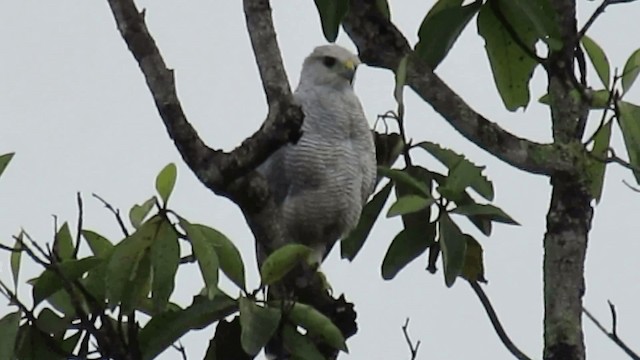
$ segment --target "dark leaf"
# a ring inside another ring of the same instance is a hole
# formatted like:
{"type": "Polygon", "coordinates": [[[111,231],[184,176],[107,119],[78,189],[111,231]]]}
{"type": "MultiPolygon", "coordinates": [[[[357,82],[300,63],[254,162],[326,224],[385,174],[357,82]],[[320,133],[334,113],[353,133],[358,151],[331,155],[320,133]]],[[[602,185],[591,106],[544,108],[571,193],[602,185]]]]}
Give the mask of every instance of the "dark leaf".
{"type": "Polygon", "coordinates": [[[15,154],[16,153],[9,153],[1,155],[0,156],[0,176],[2,175],[9,163],[12,159],[15,154]]]}
{"type": "Polygon", "coordinates": [[[391,167],[402,153],[404,146],[401,136],[397,133],[381,134],[383,133],[374,132],[374,138],[376,150],[376,158],[378,166],[391,167]]]}
{"type": "Polygon", "coordinates": [[[341,240],[341,258],[345,259],[353,260],[362,247],[371,230],[374,223],[385,204],[388,197],[393,186],[393,182],[388,182],[372,199],[369,203],[366,204],[363,210],[358,224],[355,229],[351,231],[347,237],[341,240]]]}
{"type": "Polygon", "coordinates": [[[384,176],[394,181],[394,183],[399,184],[412,188],[419,194],[423,195],[427,197],[432,197],[428,185],[415,178],[408,173],[408,171],[387,168],[378,166],[377,170],[379,175],[384,176]]]}
{"type": "Polygon", "coordinates": [[[349,6],[349,2],[342,0],[314,0],[317,9],[321,18],[322,28],[325,39],[329,42],[333,42],[336,40],[341,22],[348,11],[349,6]]]}
{"type": "Polygon", "coordinates": [[[82,230],[82,234],[87,241],[90,248],[94,255],[101,257],[105,257],[110,255],[114,245],[108,240],[101,235],[95,232],[88,230],[82,230]]]}
{"type": "Polygon", "coordinates": [[[466,238],[455,223],[451,219],[447,213],[442,213],[439,220],[439,242],[442,254],[445,282],[448,287],[452,286],[457,278],[461,273],[464,264],[466,253],[466,238]]]}
{"type": "Polygon", "coordinates": [[[467,205],[460,205],[451,211],[453,213],[468,216],[468,217],[476,215],[484,216],[492,221],[515,225],[520,225],[508,215],[504,211],[499,208],[489,204],[469,204],[467,205]]]}
{"type": "Polygon", "coordinates": [[[311,306],[305,304],[295,303],[288,315],[289,319],[295,324],[300,326],[307,330],[307,334],[315,338],[320,338],[327,344],[336,349],[348,352],[345,340],[341,332],[329,318],[311,306]]]}
{"type": "Polygon", "coordinates": [[[236,301],[221,293],[210,301],[205,297],[198,297],[194,298],[193,304],[182,310],[177,311],[169,310],[154,316],[150,320],[139,333],[139,341],[143,359],[153,359],[159,354],[172,345],[186,333],[191,330],[204,328],[215,322],[223,319],[238,310],[236,301]]]}
{"type": "Polygon", "coordinates": [[[494,197],[494,191],[492,182],[482,174],[485,166],[477,166],[463,156],[449,149],[443,148],[439,145],[435,143],[425,141],[415,145],[421,148],[428,152],[449,169],[449,175],[446,184],[446,188],[452,192],[459,192],[468,186],[472,187],[476,192],[487,200],[492,201],[494,197]]]}
{"type": "Polygon", "coordinates": [[[425,17],[418,32],[419,40],[415,48],[417,55],[425,61],[434,70],[447,54],[461,33],[468,23],[478,11],[482,5],[482,1],[477,1],[462,7],[462,0],[440,0],[432,8],[425,17]]]}
{"type": "MultiPolygon", "coordinates": [[[[33,287],[33,301],[35,306],[43,300],[47,298],[62,288],[64,283],[63,281],[54,270],[45,270],[37,279],[33,287]]],[[[77,260],[70,260],[62,263],[58,263],[58,268],[65,278],[66,281],[72,281],[78,279],[85,273],[91,269],[99,265],[104,260],[94,257],[90,257],[77,260]]]]}
{"type": "Polygon", "coordinates": [[[466,242],[466,248],[464,264],[462,269],[461,276],[465,279],[469,281],[487,282],[484,276],[483,251],[481,246],[474,238],[469,235],[465,234],[466,242]]]}
{"type": "Polygon", "coordinates": [[[239,300],[241,332],[241,343],[244,351],[251,355],[255,355],[265,346],[268,341],[272,337],[280,322],[281,315],[281,310],[277,308],[271,308],[267,306],[259,306],[253,300],[242,297],[239,300]]]}
{"type": "Polygon", "coordinates": [[[14,283],[14,288],[17,289],[19,275],[20,269],[21,258],[23,250],[22,249],[22,243],[23,233],[21,232],[17,237],[14,246],[14,250],[11,254],[10,259],[10,263],[12,275],[14,283]]]}
{"type": "Polygon", "coordinates": [[[309,336],[300,334],[295,328],[289,325],[285,325],[282,330],[282,334],[284,346],[293,357],[292,360],[325,360],[325,358],[319,351],[309,336]]]}
{"type": "Polygon", "coordinates": [[[0,319],[0,359],[14,359],[14,352],[21,316],[21,312],[14,312],[6,315],[0,319]]]}
{"type": "Polygon", "coordinates": [[[418,195],[407,195],[397,199],[397,200],[390,208],[387,214],[387,217],[391,217],[413,213],[417,212],[426,208],[433,204],[436,201],[432,198],[426,198],[422,196],[418,195]]]}
{"type": "Polygon", "coordinates": [[[49,308],[43,308],[37,316],[36,323],[39,329],[58,338],[62,337],[67,328],[70,323],[70,319],[63,317],[58,316],[54,311],[49,308]]]}
{"type": "MultiPolygon", "coordinates": [[[[137,309],[142,301],[146,299],[151,289],[151,282],[152,278],[151,273],[151,253],[150,249],[145,249],[142,253],[142,255],[132,272],[132,278],[125,285],[124,291],[121,302],[121,311],[128,313],[137,309]]],[[[154,309],[158,309],[158,303],[154,300],[154,309]]]]}
{"type": "MultiPolygon", "coordinates": [[[[488,2],[482,6],[477,19],[478,32],[485,40],[485,47],[490,63],[497,89],[506,108],[511,111],[515,111],[521,107],[526,107],[530,101],[529,83],[537,62],[515,42],[492,8],[492,3],[488,2]]],[[[502,13],[523,43],[531,52],[535,52],[534,46],[538,37],[534,29],[529,24],[523,12],[513,12],[514,8],[500,5],[504,1],[498,1],[495,6],[500,6],[502,13]]]]}
{"type": "Polygon", "coordinates": [[[428,247],[433,244],[435,233],[435,223],[429,223],[429,230],[425,233],[421,233],[411,229],[405,229],[396,235],[387,251],[383,261],[381,269],[382,277],[386,280],[393,279],[399,271],[403,268],[410,262],[425,252],[428,247]]]}
{"type": "Polygon", "coordinates": [[[62,226],[58,231],[55,236],[53,247],[53,251],[62,261],[72,258],[75,250],[72,237],[69,228],[67,221],[62,226]]]}

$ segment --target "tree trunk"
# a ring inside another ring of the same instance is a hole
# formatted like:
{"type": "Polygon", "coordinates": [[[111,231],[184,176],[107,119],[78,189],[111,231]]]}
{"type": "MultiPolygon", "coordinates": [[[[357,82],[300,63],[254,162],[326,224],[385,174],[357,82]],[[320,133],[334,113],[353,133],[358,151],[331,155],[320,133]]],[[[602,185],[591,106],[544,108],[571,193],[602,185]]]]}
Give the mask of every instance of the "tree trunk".
{"type": "Polygon", "coordinates": [[[550,207],[547,217],[547,230],[544,240],[544,296],[545,302],[544,335],[544,360],[585,360],[585,350],[582,329],[582,297],[585,291],[584,274],[584,266],[587,244],[587,238],[593,212],[590,203],[591,198],[585,187],[580,185],[580,181],[567,175],[555,175],[551,180],[553,188],[550,207]]]}

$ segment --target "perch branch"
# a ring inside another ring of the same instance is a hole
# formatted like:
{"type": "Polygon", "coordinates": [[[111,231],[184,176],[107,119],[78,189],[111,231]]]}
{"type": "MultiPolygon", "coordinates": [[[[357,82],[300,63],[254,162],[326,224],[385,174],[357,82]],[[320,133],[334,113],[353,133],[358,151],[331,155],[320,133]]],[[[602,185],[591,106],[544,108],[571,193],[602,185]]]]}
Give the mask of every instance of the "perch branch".
{"type": "Polygon", "coordinates": [[[596,326],[602,332],[617,345],[632,359],[636,360],[640,360],[640,356],[631,349],[618,337],[617,332],[617,316],[615,306],[609,301],[608,303],[610,308],[612,319],[612,328],[611,332],[607,331],[605,327],[585,308],[583,306],[583,312],[596,326]]]}

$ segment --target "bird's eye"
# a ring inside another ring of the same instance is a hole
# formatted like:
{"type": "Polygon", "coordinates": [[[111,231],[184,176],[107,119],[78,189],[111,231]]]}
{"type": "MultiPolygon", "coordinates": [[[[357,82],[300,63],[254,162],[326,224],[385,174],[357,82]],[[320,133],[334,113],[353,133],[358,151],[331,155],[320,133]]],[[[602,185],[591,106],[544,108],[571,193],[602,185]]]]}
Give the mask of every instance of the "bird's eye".
{"type": "Polygon", "coordinates": [[[328,56],[326,56],[322,58],[322,59],[323,64],[327,67],[330,68],[334,66],[336,62],[336,58],[328,56]]]}

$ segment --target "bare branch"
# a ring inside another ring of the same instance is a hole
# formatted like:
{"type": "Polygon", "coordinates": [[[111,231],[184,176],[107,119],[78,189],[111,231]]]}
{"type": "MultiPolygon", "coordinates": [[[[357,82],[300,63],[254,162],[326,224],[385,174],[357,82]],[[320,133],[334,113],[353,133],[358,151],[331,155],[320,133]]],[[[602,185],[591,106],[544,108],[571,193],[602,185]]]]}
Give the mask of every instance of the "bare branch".
{"type": "MultiPolygon", "coordinates": [[[[266,83],[264,88],[269,90],[270,110],[269,117],[258,131],[230,153],[212,149],[207,146],[187,120],[177,96],[173,71],[167,68],[161,54],[147,28],[144,18],[144,12],[139,12],[132,0],[108,0],[119,31],[140,67],[168,133],[185,162],[203,184],[216,193],[228,197],[237,202],[236,196],[246,196],[245,192],[238,191],[234,193],[230,186],[236,180],[246,175],[282,145],[299,137],[299,131],[302,121],[302,112],[298,107],[291,104],[288,85],[277,91],[282,82],[274,79],[283,78],[283,71],[268,71],[268,76],[262,79],[274,80],[266,83]],[[271,102],[271,98],[278,98],[282,101],[271,102]]],[[[268,8],[268,1],[253,1],[248,8],[256,10],[247,14],[248,18],[253,14],[262,15],[262,8],[268,8]]],[[[270,42],[259,49],[269,49],[274,55],[270,42]]],[[[273,63],[267,64],[277,70],[278,65],[273,63]]],[[[264,59],[272,59],[268,55],[264,59]]],[[[265,22],[258,22],[260,26],[265,22]]]]}
{"type": "Polygon", "coordinates": [[[78,192],[77,195],[78,216],[77,227],[76,242],[73,254],[73,258],[77,258],[77,257],[79,250],[81,241],[83,224],[83,201],[80,192],[78,192]]]}
{"type": "Polygon", "coordinates": [[[505,346],[514,357],[520,360],[530,360],[530,358],[517,348],[513,343],[502,326],[492,305],[481,286],[476,282],[469,281],[470,285],[476,294],[483,306],[498,336],[505,346]]]}
{"type": "MultiPolygon", "coordinates": [[[[414,56],[410,56],[407,68],[407,83],[423,100],[427,102],[460,133],[469,140],[503,161],[517,168],[531,173],[548,175],[558,171],[567,171],[573,168],[573,161],[567,156],[549,156],[557,150],[550,144],[540,144],[514,135],[475,111],[422,61],[414,56]]],[[[361,60],[371,66],[395,70],[403,57],[412,52],[407,40],[393,24],[377,10],[374,2],[363,0],[350,0],[350,10],[343,23],[344,28],[358,48],[361,60]]]]}
{"type": "Polygon", "coordinates": [[[93,192],[92,196],[97,199],[114,215],[119,226],[125,237],[129,237],[129,233],[126,227],[122,218],[121,217],[119,209],[115,209],[113,206],[98,195],[94,193],[93,192]]]}
{"type": "Polygon", "coordinates": [[[636,0],[604,0],[600,6],[598,7],[587,21],[583,27],[578,33],[577,39],[578,41],[585,35],[588,30],[599,16],[604,13],[605,9],[610,5],[622,3],[630,3],[636,0]]]}
{"type": "Polygon", "coordinates": [[[585,308],[583,306],[583,312],[596,326],[600,330],[625,352],[630,358],[636,360],[640,360],[640,356],[631,349],[618,337],[617,332],[617,317],[614,305],[610,301],[608,302],[612,316],[612,332],[607,331],[603,325],[585,308]]]}
{"type": "Polygon", "coordinates": [[[419,340],[416,342],[415,347],[413,344],[408,333],[409,318],[407,318],[404,325],[402,326],[402,330],[406,341],[411,353],[411,357],[410,360],[414,360],[417,359],[417,354],[421,341],[419,340]]]}

